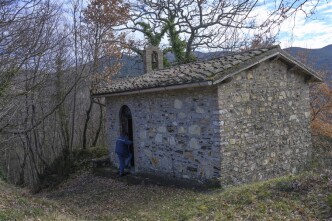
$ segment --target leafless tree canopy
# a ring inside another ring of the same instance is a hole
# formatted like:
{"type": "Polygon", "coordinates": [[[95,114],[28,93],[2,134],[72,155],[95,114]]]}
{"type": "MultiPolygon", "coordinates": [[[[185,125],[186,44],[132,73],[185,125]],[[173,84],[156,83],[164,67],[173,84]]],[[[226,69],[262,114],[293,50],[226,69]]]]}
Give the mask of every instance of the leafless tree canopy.
{"type": "Polygon", "coordinates": [[[0,174],[5,173],[8,180],[19,184],[32,185],[39,181],[45,173],[56,169],[52,162],[57,158],[61,158],[60,162],[69,162],[73,150],[95,146],[103,143],[103,107],[100,100],[90,99],[91,75],[97,64],[93,62],[94,50],[103,51],[88,26],[83,20],[83,6],[80,1],[73,1],[69,9],[50,0],[32,0],[26,1],[8,0],[0,3],[0,119],[0,174]]]}
{"type": "Polygon", "coordinates": [[[295,0],[286,1],[282,0],[276,0],[268,3],[256,0],[247,0],[243,1],[233,0],[139,0],[137,1],[131,1],[131,8],[130,15],[131,19],[126,28],[146,34],[146,30],[141,26],[142,22],[150,26],[153,35],[157,35],[161,33],[164,27],[168,27],[168,36],[173,35],[178,35],[185,44],[185,48],[186,58],[193,51],[199,48],[218,49],[234,49],[242,47],[252,34],[261,35],[272,32],[271,30],[277,28],[284,20],[300,11],[309,14],[313,13],[318,1],[310,2],[306,0],[299,1],[295,0]],[[260,14],[262,7],[266,5],[265,9],[266,15],[260,14]],[[170,27],[176,30],[173,34],[170,31],[170,27]],[[303,7],[306,3],[310,7],[303,7]]]}

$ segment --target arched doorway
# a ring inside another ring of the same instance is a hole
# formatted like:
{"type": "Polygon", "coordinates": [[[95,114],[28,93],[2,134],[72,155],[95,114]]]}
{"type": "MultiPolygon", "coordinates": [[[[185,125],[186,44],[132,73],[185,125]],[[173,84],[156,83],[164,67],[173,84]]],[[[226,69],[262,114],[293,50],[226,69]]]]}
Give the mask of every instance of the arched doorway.
{"type": "MultiPolygon", "coordinates": [[[[129,140],[133,141],[133,131],[132,120],[132,116],[131,111],[128,106],[125,105],[121,107],[120,112],[120,129],[121,133],[128,135],[129,140]]],[[[136,166],[135,165],[134,148],[134,143],[128,147],[132,155],[131,166],[132,167],[136,166]]]]}

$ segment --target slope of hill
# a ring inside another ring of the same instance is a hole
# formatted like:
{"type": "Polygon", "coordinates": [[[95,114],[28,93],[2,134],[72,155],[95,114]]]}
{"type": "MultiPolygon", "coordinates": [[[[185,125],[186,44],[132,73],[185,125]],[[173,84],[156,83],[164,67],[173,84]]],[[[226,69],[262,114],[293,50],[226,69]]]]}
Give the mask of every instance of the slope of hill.
{"type": "Polygon", "coordinates": [[[319,49],[311,49],[296,47],[292,47],[284,49],[285,50],[290,54],[301,61],[306,60],[307,65],[308,65],[318,72],[322,72],[326,75],[324,81],[328,83],[331,87],[332,85],[332,44],[319,49]]]}
{"type": "Polygon", "coordinates": [[[75,220],[75,217],[64,207],[57,203],[50,200],[39,197],[32,195],[25,189],[21,189],[10,185],[0,180],[0,221],[18,220],[52,220],[57,221],[75,220]]]}
{"type": "Polygon", "coordinates": [[[322,71],[328,71],[332,73],[332,44],[319,49],[309,49],[297,47],[286,48],[285,50],[295,57],[302,56],[307,56],[308,61],[310,66],[311,64],[315,70],[322,71]]]}
{"type": "Polygon", "coordinates": [[[36,195],[32,195],[17,188],[12,187],[0,181],[0,220],[125,220],[259,220],[319,220],[332,218],[332,174],[327,172],[320,174],[308,173],[294,177],[290,176],[252,184],[229,188],[226,190],[218,189],[202,192],[192,190],[141,184],[137,185],[127,185],[121,178],[117,179],[98,177],[88,172],[73,177],[63,184],[56,190],[36,195]]]}

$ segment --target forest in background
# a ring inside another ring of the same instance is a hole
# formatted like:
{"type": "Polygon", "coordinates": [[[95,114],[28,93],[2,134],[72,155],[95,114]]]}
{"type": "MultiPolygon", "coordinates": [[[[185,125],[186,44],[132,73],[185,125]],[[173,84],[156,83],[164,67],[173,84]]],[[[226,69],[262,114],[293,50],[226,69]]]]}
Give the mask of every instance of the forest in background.
{"type": "MultiPolygon", "coordinates": [[[[96,146],[105,146],[105,108],[102,99],[91,98],[90,92],[99,81],[111,82],[113,76],[119,72],[122,67],[121,60],[122,56],[141,56],[146,45],[154,45],[162,48],[165,54],[170,51],[175,59],[171,62],[164,58],[165,65],[174,65],[194,61],[193,53],[198,50],[224,51],[228,52],[244,50],[266,46],[276,43],[278,34],[272,30],[290,17],[304,10],[309,17],[313,13],[319,1],[309,7],[304,7],[306,0],[298,1],[274,1],[275,5],[269,11],[264,21],[258,20],[254,12],[260,6],[257,1],[171,0],[140,0],[136,1],[110,0],[74,0],[62,3],[50,0],[5,0],[0,3],[0,145],[0,176],[11,183],[33,187],[39,184],[47,175],[58,174],[66,176],[77,151],[83,151],[96,146]],[[105,66],[105,57],[112,58],[105,66]]],[[[315,115],[322,117],[330,107],[330,92],[326,91],[327,96],[312,99],[320,102],[312,105],[315,115]]]]}

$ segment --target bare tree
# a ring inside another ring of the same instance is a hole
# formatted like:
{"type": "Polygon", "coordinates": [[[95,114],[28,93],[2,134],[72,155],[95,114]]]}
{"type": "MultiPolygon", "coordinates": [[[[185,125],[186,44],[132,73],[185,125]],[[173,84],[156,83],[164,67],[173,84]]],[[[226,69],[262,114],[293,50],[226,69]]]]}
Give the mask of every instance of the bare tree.
{"type": "Polygon", "coordinates": [[[272,35],[271,33],[267,33],[266,35],[255,34],[251,40],[243,42],[243,45],[241,49],[242,50],[244,51],[254,49],[265,48],[274,45],[276,42],[276,36],[272,35]]]}
{"type": "MultiPolygon", "coordinates": [[[[312,83],[310,86],[310,96],[311,118],[311,124],[313,135],[323,135],[331,137],[332,133],[332,124],[331,120],[332,112],[331,113],[332,107],[332,90],[328,82],[324,82],[320,83],[312,83]]],[[[331,73],[325,72],[320,72],[320,75],[323,76],[323,79],[331,73]]]]}
{"type": "Polygon", "coordinates": [[[127,24],[125,29],[141,32],[150,40],[152,35],[157,41],[149,43],[158,43],[161,35],[167,30],[170,45],[178,61],[187,62],[191,60],[191,53],[198,48],[203,48],[225,50],[235,49],[243,47],[243,42],[247,42],[246,38],[248,33],[254,31],[260,34],[269,33],[274,27],[278,27],[284,20],[300,11],[308,14],[313,13],[318,1],[307,11],[304,5],[308,0],[296,1],[298,0],[282,1],[275,0],[273,5],[265,8],[268,13],[263,21],[259,21],[257,18],[256,8],[263,6],[259,1],[253,0],[243,1],[225,0],[139,0],[137,1],[131,1],[131,9],[130,13],[131,21],[127,24]]]}
{"type": "Polygon", "coordinates": [[[66,173],[65,167],[72,162],[70,158],[73,150],[82,147],[82,137],[86,137],[85,147],[97,144],[101,137],[103,124],[103,108],[97,105],[90,105],[91,72],[96,72],[96,62],[92,66],[93,56],[99,59],[99,53],[93,52],[93,48],[99,50],[99,46],[94,48],[89,46],[96,45],[90,31],[93,30],[82,23],[82,12],[83,6],[80,1],[74,1],[72,14],[68,14],[61,5],[54,4],[52,0],[26,0],[22,1],[8,0],[0,3],[0,135],[0,170],[4,171],[9,181],[19,184],[28,185],[33,185],[42,180],[45,174],[56,172],[66,173]],[[68,21],[71,15],[74,22],[68,21]],[[87,112],[88,118],[84,118],[87,112]]]}
{"type": "MultiPolygon", "coordinates": [[[[121,33],[117,35],[114,31],[114,27],[122,24],[126,22],[128,18],[128,6],[121,0],[113,0],[109,1],[101,0],[90,0],[88,7],[84,11],[84,26],[82,27],[85,32],[84,38],[88,43],[87,51],[89,51],[90,59],[92,63],[88,73],[91,84],[89,89],[93,90],[93,86],[100,81],[111,81],[113,76],[119,71],[120,67],[119,59],[121,58],[121,49],[124,42],[124,37],[121,33]],[[111,64],[107,62],[107,66],[99,60],[107,61],[108,60],[112,60],[111,64]]],[[[98,99],[90,98],[90,102],[86,114],[82,137],[82,147],[86,149],[88,142],[88,126],[91,120],[91,114],[95,105],[97,105],[97,111],[99,111],[99,123],[94,137],[91,141],[91,145],[96,145],[103,126],[103,116],[104,108],[102,102],[98,99]]]]}
{"type": "Polygon", "coordinates": [[[7,174],[14,174],[14,181],[21,182],[26,177],[27,167],[34,168],[34,172],[29,173],[39,175],[40,169],[37,161],[42,161],[47,162],[44,158],[41,149],[43,145],[43,136],[33,128],[38,124],[42,126],[44,122],[41,117],[45,113],[46,108],[39,109],[39,104],[43,103],[44,99],[40,96],[46,82],[49,77],[46,73],[53,70],[53,58],[52,54],[56,51],[56,45],[62,41],[62,36],[56,34],[58,31],[58,18],[60,8],[56,5],[47,0],[10,1],[2,1],[0,5],[0,15],[1,19],[0,26],[1,33],[0,38],[0,70],[1,79],[0,86],[1,90],[0,103],[0,142],[4,144],[0,150],[6,158],[1,160],[1,165],[6,164],[7,174]],[[18,171],[18,173],[11,173],[11,171],[18,171]],[[41,111],[37,115],[37,109],[41,111]]]}
{"type": "MultiPolygon", "coordinates": [[[[309,84],[310,90],[310,96],[311,118],[311,126],[313,135],[320,135],[331,136],[332,134],[331,110],[332,106],[332,90],[329,84],[328,76],[331,74],[329,71],[323,70],[316,70],[323,80],[323,82],[313,83],[309,84]]],[[[313,69],[315,69],[314,67],[316,62],[314,57],[310,56],[310,50],[298,50],[295,55],[298,60],[305,64],[313,69]]]]}

